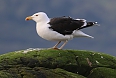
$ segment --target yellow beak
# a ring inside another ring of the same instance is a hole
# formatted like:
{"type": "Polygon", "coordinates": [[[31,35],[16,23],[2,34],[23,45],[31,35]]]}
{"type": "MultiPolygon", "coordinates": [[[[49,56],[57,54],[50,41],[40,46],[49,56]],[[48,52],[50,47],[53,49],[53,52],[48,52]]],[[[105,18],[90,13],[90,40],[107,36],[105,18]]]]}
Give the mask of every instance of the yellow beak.
{"type": "Polygon", "coordinates": [[[26,21],[31,20],[33,19],[31,18],[33,17],[29,16],[25,18],[26,21]]]}

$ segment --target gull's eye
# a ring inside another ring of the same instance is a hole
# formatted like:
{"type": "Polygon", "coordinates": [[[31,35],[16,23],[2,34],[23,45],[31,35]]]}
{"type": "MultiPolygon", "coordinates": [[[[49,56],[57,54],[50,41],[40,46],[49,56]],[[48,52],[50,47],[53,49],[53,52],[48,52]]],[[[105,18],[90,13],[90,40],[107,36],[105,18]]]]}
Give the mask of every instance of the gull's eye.
{"type": "Polygon", "coordinates": [[[37,16],[39,15],[34,15],[37,16]]]}

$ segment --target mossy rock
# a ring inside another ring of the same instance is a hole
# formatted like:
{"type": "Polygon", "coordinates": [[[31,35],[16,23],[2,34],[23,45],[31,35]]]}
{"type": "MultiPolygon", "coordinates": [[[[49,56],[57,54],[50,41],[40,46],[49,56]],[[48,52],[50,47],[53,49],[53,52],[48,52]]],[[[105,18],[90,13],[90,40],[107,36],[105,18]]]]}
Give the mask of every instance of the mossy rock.
{"type": "Polygon", "coordinates": [[[89,74],[88,78],[116,78],[116,70],[114,69],[102,67],[97,67],[99,68],[95,68],[92,70],[91,71],[90,76],[89,74]]]}
{"type": "MultiPolygon", "coordinates": [[[[52,78],[53,75],[56,78],[94,78],[93,75],[97,74],[97,73],[96,69],[103,70],[98,67],[108,68],[110,72],[110,69],[116,70],[116,57],[109,55],[101,53],[91,51],[77,50],[61,50],[45,49],[41,50],[33,49],[27,49],[29,50],[24,50],[12,52],[5,54],[0,55],[0,73],[5,73],[10,77],[9,75],[13,76],[10,78],[28,78],[28,76],[31,78],[52,78]],[[16,77],[14,77],[13,73],[15,73],[16,77]],[[15,72],[9,72],[9,70],[11,71],[11,70],[15,72]],[[39,75],[41,76],[43,77],[39,77],[39,75]],[[91,72],[92,70],[93,72],[93,73],[91,72]],[[38,69],[40,70],[35,70],[38,69]],[[23,73],[22,71],[23,69],[23,73]]],[[[112,74],[109,73],[111,76],[110,78],[113,76],[115,78],[116,76],[116,75],[112,74]]],[[[98,76],[98,77],[96,75],[96,78],[102,78],[103,77],[98,76]]],[[[106,77],[103,78],[108,78],[106,74],[106,77]]],[[[116,73],[116,71],[113,71],[114,72],[116,73]]],[[[4,76],[3,78],[5,78],[4,76]]],[[[103,71],[102,72],[103,74],[103,71]]]]}

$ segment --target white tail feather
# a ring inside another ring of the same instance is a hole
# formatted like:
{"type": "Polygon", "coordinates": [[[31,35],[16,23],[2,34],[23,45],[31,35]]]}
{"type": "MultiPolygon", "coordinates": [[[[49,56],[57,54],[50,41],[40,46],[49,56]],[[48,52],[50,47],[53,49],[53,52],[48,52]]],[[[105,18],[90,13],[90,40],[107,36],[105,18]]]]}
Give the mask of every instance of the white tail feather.
{"type": "Polygon", "coordinates": [[[91,36],[87,34],[86,34],[79,30],[76,30],[73,32],[73,36],[76,37],[84,37],[95,38],[91,36]]]}

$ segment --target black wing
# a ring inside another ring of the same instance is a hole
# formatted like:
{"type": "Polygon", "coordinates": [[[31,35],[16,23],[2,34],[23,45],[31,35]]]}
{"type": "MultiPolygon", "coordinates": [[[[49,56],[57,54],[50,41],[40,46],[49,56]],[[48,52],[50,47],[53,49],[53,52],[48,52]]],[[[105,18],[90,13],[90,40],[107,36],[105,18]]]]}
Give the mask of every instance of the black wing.
{"type": "Polygon", "coordinates": [[[56,31],[61,34],[66,35],[72,34],[74,30],[81,28],[84,24],[85,22],[82,20],[76,20],[70,17],[59,17],[55,18],[52,18],[48,24],[52,25],[50,26],[52,27],[48,27],[51,29],[55,31],[56,31]]]}

